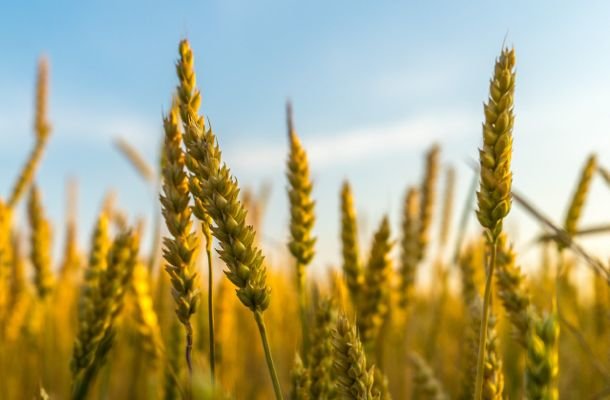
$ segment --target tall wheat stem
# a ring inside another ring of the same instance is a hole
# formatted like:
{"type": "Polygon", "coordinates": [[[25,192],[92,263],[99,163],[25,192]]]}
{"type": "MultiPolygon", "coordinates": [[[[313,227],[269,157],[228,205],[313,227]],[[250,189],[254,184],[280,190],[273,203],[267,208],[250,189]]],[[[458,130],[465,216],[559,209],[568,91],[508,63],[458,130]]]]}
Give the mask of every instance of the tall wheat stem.
{"type": "Polygon", "coordinates": [[[475,384],[475,400],[482,400],[483,379],[484,365],[487,341],[487,330],[491,301],[491,297],[493,278],[496,261],[497,247],[497,239],[495,239],[489,243],[491,243],[490,247],[491,253],[489,260],[489,265],[487,273],[484,295],[484,299],[481,323],[478,354],[477,369],[475,384]]]}
{"type": "Polygon", "coordinates": [[[266,361],[273,384],[276,400],[283,400],[283,396],[281,390],[279,381],[273,360],[270,347],[267,336],[265,323],[263,317],[262,312],[258,311],[254,311],[254,317],[258,327],[264,349],[266,361]]]}
{"type": "Polygon", "coordinates": [[[213,302],[213,270],[212,247],[212,238],[208,228],[207,230],[206,235],[206,253],[208,265],[208,314],[209,336],[209,358],[211,379],[213,386],[215,382],[215,344],[213,302]]]}

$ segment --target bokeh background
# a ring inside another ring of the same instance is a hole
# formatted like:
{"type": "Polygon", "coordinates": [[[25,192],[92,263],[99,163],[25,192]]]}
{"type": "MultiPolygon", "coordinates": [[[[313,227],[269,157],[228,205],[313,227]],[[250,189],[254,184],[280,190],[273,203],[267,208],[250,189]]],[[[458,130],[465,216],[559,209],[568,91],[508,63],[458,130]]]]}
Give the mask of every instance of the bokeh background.
{"type": "MultiPolygon", "coordinates": [[[[162,136],[161,118],[176,83],[174,68],[179,38],[188,37],[195,50],[199,83],[204,95],[203,108],[221,143],[227,161],[242,184],[257,190],[265,181],[271,185],[272,192],[264,225],[264,243],[271,253],[284,251],[288,220],[284,168],[287,146],[284,106],[287,97],[293,100],[297,130],[308,151],[316,185],[318,252],[313,270],[338,262],[338,188],[345,177],[352,181],[366,239],[383,212],[389,213],[398,225],[401,199],[406,185],[421,180],[424,149],[435,141],[442,145],[443,163],[456,165],[459,174],[458,198],[460,208],[472,175],[466,161],[477,156],[483,107],[494,59],[503,43],[515,46],[518,57],[514,157],[514,185],[557,222],[561,221],[583,161],[590,151],[598,151],[601,165],[610,165],[606,149],[610,149],[610,24],[610,3],[602,1],[576,2],[489,2],[239,1],[207,1],[1,2],[0,7],[0,124],[0,177],[2,196],[6,195],[32,144],[33,99],[36,61],[44,53],[51,62],[50,117],[54,128],[38,178],[50,216],[60,231],[65,212],[65,183],[70,176],[78,180],[78,208],[80,236],[86,236],[103,197],[110,187],[117,191],[120,206],[151,221],[158,205],[156,192],[143,182],[112,143],[119,136],[137,148],[154,165],[162,136]]],[[[528,242],[537,233],[536,224],[516,207],[507,224],[522,257],[532,256],[528,242]]],[[[600,182],[595,183],[582,222],[608,220],[609,190],[600,182]]],[[[590,249],[601,248],[603,242],[591,242],[590,249]]],[[[59,234],[55,246],[62,246],[59,234]]]]}

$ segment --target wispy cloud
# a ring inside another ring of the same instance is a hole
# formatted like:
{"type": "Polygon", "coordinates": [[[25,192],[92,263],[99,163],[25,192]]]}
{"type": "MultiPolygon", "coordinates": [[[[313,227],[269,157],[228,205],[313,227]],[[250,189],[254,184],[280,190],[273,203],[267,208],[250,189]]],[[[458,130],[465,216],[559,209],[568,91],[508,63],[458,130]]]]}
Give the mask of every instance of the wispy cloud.
{"type": "MultiPolygon", "coordinates": [[[[433,114],[415,116],[404,120],[389,124],[354,129],[336,133],[323,133],[302,137],[303,141],[313,168],[318,169],[341,164],[349,164],[357,161],[395,154],[407,150],[419,150],[434,141],[442,142],[470,134],[478,127],[478,116],[457,112],[433,114]]],[[[227,148],[227,158],[238,168],[263,170],[281,167],[286,157],[286,143],[258,143],[240,145],[240,148],[227,148]]]]}

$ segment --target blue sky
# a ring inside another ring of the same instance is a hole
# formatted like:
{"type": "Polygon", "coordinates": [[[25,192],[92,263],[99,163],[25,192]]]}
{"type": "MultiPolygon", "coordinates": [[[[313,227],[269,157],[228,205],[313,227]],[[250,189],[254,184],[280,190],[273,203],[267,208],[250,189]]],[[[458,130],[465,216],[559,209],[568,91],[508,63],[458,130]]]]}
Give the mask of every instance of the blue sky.
{"type": "MultiPolygon", "coordinates": [[[[156,198],[113,147],[112,140],[119,135],[134,145],[153,163],[161,137],[161,117],[176,83],[174,67],[179,39],[189,37],[195,52],[199,84],[204,94],[203,111],[211,120],[227,161],[243,186],[257,187],[264,181],[272,182],[273,192],[265,225],[265,241],[271,248],[285,240],[288,219],[283,172],[287,145],[283,102],[289,97],[293,100],[297,130],[310,154],[317,203],[319,247],[316,269],[338,261],[338,194],[341,181],[347,177],[354,186],[366,241],[383,213],[389,213],[396,227],[399,222],[400,207],[406,187],[421,180],[423,150],[436,140],[443,146],[443,163],[456,165],[459,176],[458,201],[461,206],[471,174],[463,160],[475,157],[480,140],[480,120],[493,63],[503,41],[516,47],[518,59],[514,167],[514,184],[557,221],[561,221],[581,165],[589,152],[598,151],[601,162],[610,165],[606,149],[610,149],[610,26],[610,5],[606,2],[491,2],[237,1],[228,0],[201,2],[174,1],[34,2],[3,2],[0,9],[0,131],[3,136],[0,167],[3,197],[7,195],[32,143],[32,110],[36,59],[43,53],[51,59],[50,118],[55,129],[38,179],[52,218],[59,229],[64,216],[64,183],[69,176],[78,178],[80,230],[84,242],[103,194],[110,188],[117,189],[120,205],[134,214],[150,216],[156,198]]],[[[609,192],[600,179],[595,181],[592,202],[587,205],[584,222],[606,221],[609,192]]],[[[524,244],[537,226],[516,209],[507,225],[524,244]]]]}

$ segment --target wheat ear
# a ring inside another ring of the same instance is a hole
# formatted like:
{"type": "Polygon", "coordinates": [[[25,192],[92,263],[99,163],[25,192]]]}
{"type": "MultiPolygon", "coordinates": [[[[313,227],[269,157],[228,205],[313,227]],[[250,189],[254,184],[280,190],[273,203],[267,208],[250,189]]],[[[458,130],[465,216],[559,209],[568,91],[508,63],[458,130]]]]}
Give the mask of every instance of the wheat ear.
{"type": "Polygon", "coordinates": [[[35,270],[34,281],[39,297],[43,299],[52,291],[54,284],[54,277],[51,268],[51,227],[49,222],[44,215],[40,192],[35,184],[33,185],[30,194],[28,204],[28,217],[31,229],[30,252],[32,264],[35,270]]]}
{"type": "MultiPolygon", "coordinates": [[[[200,182],[207,179],[210,172],[200,163],[205,156],[204,152],[209,150],[202,144],[201,140],[210,139],[205,128],[205,122],[199,111],[201,100],[201,94],[197,86],[193,53],[187,40],[182,40],[179,45],[179,59],[176,64],[176,71],[179,81],[177,91],[180,113],[185,134],[184,139],[186,150],[186,165],[190,172],[189,181],[189,187],[200,187],[200,182]]],[[[214,381],[215,373],[215,349],[213,291],[212,239],[211,228],[212,221],[209,215],[198,196],[193,195],[194,205],[192,209],[195,216],[201,221],[202,231],[206,240],[206,253],[208,264],[208,324],[210,341],[209,346],[209,359],[212,381],[214,381]]],[[[220,150],[216,147],[212,147],[213,151],[219,150],[213,156],[220,158],[220,150]]]]}
{"type": "Polygon", "coordinates": [[[341,230],[340,234],[341,238],[343,262],[342,267],[343,272],[353,305],[357,307],[359,297],[361,293],[364,282],[364,277],[359,256],[357,218],[354,202],[354,197],[349,182],[344,181],[341,192],[341,230]]]}
{"type": "Polygon", "coordinates": [[[332,332],[336,324],[337,314],[333,304],[330,299],[324,299],[320,303],[316,311],[315,320],[311,336],[312,337],[308,363],[309,367],[311,384],[311,392],[312,398],[324,400],[334,398],[335,394],[335,381],[332,372],[333,359],[332,332]]]}
{"type": "Polygon", "coordinates": [[[139,241],[136,235],[130,232],[123,232],[115,239],[108,253],[106,270],[100,274],[90,320],[86,321],[86,327],[82,327],[76,339],[72,361],[72,370],[74,379],[72,397],[74,399],[82,399],[86,398],[90,386],[99,370],[104,363],[113,344],[115,333],[114,324],[123,307],[123,299],[131,281],[133,270],[137,261],[139,241]]]}
{"type": "Polygon", "coordinates": [[[431,227],[436,199],[436,187],[438,179],[439,165],[440,147],[434,144],[426,154],[426,165],[424,177],[421,186],[421,195],[419,225],[419,258],[420,262],[425,256],[425,252],[429,242],[429,232],[431,227]]]}
{"type": "Polygon", "coordinates": [[[404,308],[410,303],[411,297],[411,293],[415,280],[417,267],[419,260],[419,240],[418,236],[419,228],[419,211],[420,207],[419,200],[419,191],[415,188],[410,188],[407,192],[404,203],[403,211],[402,232],[402,237],[400,243],[400,273],[401,279],[400,302],[401,307],[404,308]]]}
{"type": "Polygon", "coordinates": [[[391,274],[393,269],[390,254],[393,244],[391,240],[391,232],[388,218],[384,217],[374,237],[370,255],[365,274],[365,290],[359,314],[358,326],[367,354],[373,354],[374,346],[389,309],[388,303],[390,294],[389,290],[391,274]]]}
{"type": "Polygon", "coordinates": [[[31,183],[43,154],[51,129],[47,114],[48,90],[48,62],[45,58],[41,58],[38,67],[38,74],[36,90],[36,99],[34,127],[36,138],[35,145],[13,187],[13,189],[8,201],[9,207],[14,208],[24,193],[28,185],[31,183]]]}
{"type": "Polygon", "coordinates": [[[503,49],[500,56],[496,61],[493,78],[490,83],[490,93],[488,102],[484,106],[485,121],[483,125],[483,148],[479,151],[480,159],[480,188],[477,194],[478,203],[477,216],[480,223],[486,230],[490,247],[489,267],[487,271],[482,314],[476,379],[475,384],[475,400],[480,400],[482,396],[485,353],[487,344],[486,340],[489,310],[490,306],[497,249],[497,239],[502,231],[502,221],[507,216],[511,206],[511,196],[512,174],[511,169],[512,147],[512,131],[514,122],[513,101],[515,82],[515,50],[503,49]]]}
{"type": "Polygon", "coordinates": [[[374,374],[374,367],[368,367],[365,353],[354,326],[348,320],[344,315],[338,317],[336,326],[333,332],[333,338],[334,358],[333,369],[337,385],[337,398],[348,400],[370,400],[375,398],[373,394],[374,374]]]}
{"type": "Polygon", "coordinates": [[[294,127],[291,102],[288,102],[286,108],[288,133],[290,144],[290,148],[287,163],[286,175],[288,182],[288,196],[290,207],[290,238],[288,242],[288,247],[295,260],[296,268],[296,284],[301,320],[303,354],[306,354],[309,348],[308,338],[309,326],[308,328],[306,289],[306,268],[314,257],[315,251],[314,247],[316,239],[311,233],[315,222],[315,203],[311,196],[313,185],[310,178],[309,165],[306,152],[302,145],[294,127]]]}
{"type": "Polygon", "coordinates": [[[162,206],[162,211],[170,236],[164,238],[164,257],[167,262],[166,269],[171,279],[172,287],[172,295],[176,304],[176,315],[185,328],[186,332],[186,344],[185,357],[190,372],[192,368],[191,357],[193,338],[193,330],[191,322],[191,317],[196,311],[199,301],[199,290],[197,286],[197,273],[195,269],[195,262],[199,244],[198,236],[192,230],[191,212],[189,201],[188,181],[185,170],[185,157],[181,147],[182,137],[178,124],[178,107],[174,101],[171,109],[164,119],[165,141],[165,165],[162,171],[163,179],[163,193],[160,198],[162,206]]]}
{"type": "Polygon", "coordinates": [[[448,399],[442,386],[434,374],[432,370],[423,358],[416,353],[412,352],[410,355],[409,359],[413,367],[414,373],[414,389],[416,394],[421,398],[425,400],[444,400],[448,399]]]}
{"type": "Polygon", "coordinates": [[[298,353],[295,356],[294,366],[291,372],[291,376],[292,386],[290,396],[290,400],[308,400],[312,399],[310,392],[310,377],[309,371],[305,367],[301,358],[298,353]]]}
{"type": "MultiPolygon", "coordinates": [[[[195,201],[195,210],[200,209],[213,220],[212,234],[219,241],[220,247],[217,252],[226,265],[225,275],[237,288],[237,295],[241,302],[253,312],[259,331],[275,393],[277,400],[283,397],[273,361],[266,328],[262,313],[268,308],[270,299],[270,289],[266,281],[266,268],[262,252],[255,244],[255,233],[252,227],[246,224],[246,211],[239,199],[239,186],[226,165],[222,163],[220,150],[213,132],[200,117],[196,120],[189,118],[185,141],[187,148],[189,169],[192,173],[189,187],[195,201]]],[[[178,65],[188,66],[192,72],[193,62],[193,54],[187,41],[183,40],[180,45],[181,58],[178,65]]],[[[188,75],[178,68],[179,77],[188,75]]],[[[194,71],[191,80],[194,85],[194,71]]]]}
{"type": "MultiPolygon", "coordinates": [[[[580,219],[589,190],[593,176],[598,168],[596,155],[592,154],[588,158],[583,168],[576,188],[573,194],[564,222],[564,229],[568,235],[573,236],[577,232],[580,219]]],[[[561,251],[565,245],[560,242],[559,246],[561,251]]]]}
{"type": "Polygon", "coordinates": [[[526,381],[526,390],[528,399],[539,400],[555,400],[559,398],[557,383],[559,368],[558,351],[559,323],[554,313],[542,318],[538,319],[533,323],[528,335],[527,342],[526,381]]]}

